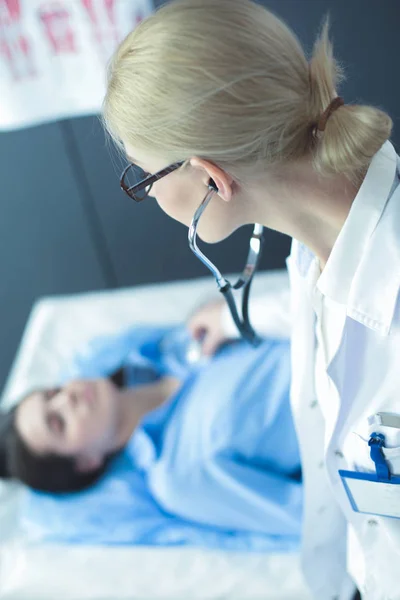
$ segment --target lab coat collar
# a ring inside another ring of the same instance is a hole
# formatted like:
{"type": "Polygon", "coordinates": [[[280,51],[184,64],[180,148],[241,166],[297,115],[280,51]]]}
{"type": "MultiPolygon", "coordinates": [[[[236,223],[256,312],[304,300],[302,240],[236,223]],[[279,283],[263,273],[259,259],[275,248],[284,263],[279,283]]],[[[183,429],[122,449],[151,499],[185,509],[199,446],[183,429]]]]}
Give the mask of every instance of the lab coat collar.
{"type": "MultiPolygon", "coordinates": [[[[344,225],[335,243],[325,267],[317,282],[317,287],[323,295],[347,307],[347,315],[365,325],[385,335],[389,333],[399,289],[400,259],[400,251],[398,241],[400,233],[393,226],[392,218],[385,218],[385,208],[398,183],[397,170],[398,157],[392,144],[388,140],[374,156],[363,182],[353,203],[344,225]]],[[[315,261],[314,254],[299,243],[294,253],[299,272],[306,278],[310,268],[315,261]]]]}

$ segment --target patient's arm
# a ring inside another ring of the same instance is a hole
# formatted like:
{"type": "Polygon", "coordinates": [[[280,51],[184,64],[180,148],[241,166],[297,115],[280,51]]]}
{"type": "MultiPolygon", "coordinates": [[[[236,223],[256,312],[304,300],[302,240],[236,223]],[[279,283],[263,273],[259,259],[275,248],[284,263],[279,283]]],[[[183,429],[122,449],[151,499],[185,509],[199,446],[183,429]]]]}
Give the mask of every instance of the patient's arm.
{"type": "Polygon", "coordinates": [[[243,531],[276,536],[300,536],[301,527],[303,494],[301,482],[282,475],[276,472],[244,462],[240,462],[233,457],[220,455],[191,468],[183,478],[181,473],[173,479],[173,486],[169,480],[160,482],[158,477],[156,487],[151,475],[149,481],[153,494],[164,509],[185,519],[206,525],[236,531],[243,531]]]}
{"type": "Polygon", "coordinates": [[[225,503],[219,503],[220,513],[220,524],[226,527],[235,527],[250,531],[267,533],[273,535],[299,535],[301,530],[303,495],[302,485],[300,481],[288,478],[265,468],[260,468],[245,462],[241,463],[232,457],[219,456],[216,461],[214,469],[218,479],[223,479],[225,484],[225,503]]]}

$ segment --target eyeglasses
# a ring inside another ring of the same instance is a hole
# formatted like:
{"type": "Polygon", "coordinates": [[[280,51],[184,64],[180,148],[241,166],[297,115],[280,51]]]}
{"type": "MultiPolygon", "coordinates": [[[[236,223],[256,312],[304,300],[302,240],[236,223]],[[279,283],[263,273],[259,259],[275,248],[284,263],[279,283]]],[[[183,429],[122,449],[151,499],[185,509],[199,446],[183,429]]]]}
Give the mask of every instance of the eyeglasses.
{"type": "Polygon", "coordinates": [[[122,190],[133,200],[138,203],[142,202],[149,194],[153,184],[157,181],[176,170],[183,165],[185,161],[179,161],[152,175],[148,174],[143,178],[138,181],[138,167],[131,163],[124,170],[120,179],[120,185],[122,190]]]}

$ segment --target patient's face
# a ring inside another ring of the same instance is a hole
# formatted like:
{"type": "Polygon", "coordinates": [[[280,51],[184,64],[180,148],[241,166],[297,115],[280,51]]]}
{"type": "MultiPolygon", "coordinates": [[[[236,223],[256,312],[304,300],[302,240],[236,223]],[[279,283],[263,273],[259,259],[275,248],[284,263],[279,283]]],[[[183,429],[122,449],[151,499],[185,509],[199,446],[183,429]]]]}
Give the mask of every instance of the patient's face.
{"type": "Polygon", "coordinates": [[[17,411],[16,420],[16,426],[22,438],[32,451],[39,454],[53,453],[66,456],[77,457],[92,457],[95,463],[97,457],[103,458],[105,454],[113,450],[118,424],[118,391],[112,382],[107,379],[78,380],[68,383],[64,388],[34,392],[22,401],[17,411]]]}

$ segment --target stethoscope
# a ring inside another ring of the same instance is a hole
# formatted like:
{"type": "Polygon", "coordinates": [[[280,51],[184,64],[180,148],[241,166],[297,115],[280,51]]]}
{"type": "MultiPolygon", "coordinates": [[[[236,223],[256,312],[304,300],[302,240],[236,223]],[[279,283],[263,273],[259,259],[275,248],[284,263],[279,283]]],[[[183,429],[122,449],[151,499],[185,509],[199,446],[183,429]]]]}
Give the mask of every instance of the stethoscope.
{"type": "Polygon", "coordinates": [[[198,224],[201,216],[207,207],[211,199],[218,189],[214,181],[210,179],[208,187],[209,191],[195,213],[189,228],[188,237],[189,247],[197,257],[211,272],[215,278],[219,290],[223,295],[227,303],[233,319],[243,339],[244,339],[254,346],[258,346],[262,340],[256,333],[250,323],[248,307],[250,290],[253,277],[257,269],[261,255],[263,244],[263,226],[259,224],[255,224],[250,241],[250,247],[245,268],[236,283],[232,285],[221,273],[218,269],[201,251],[198,247],[196,240],[198,224]],[[242,289],[242,315],[240,318],[232,290],[238,290],[242,289]]]}

